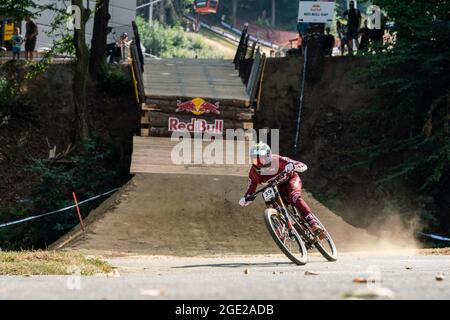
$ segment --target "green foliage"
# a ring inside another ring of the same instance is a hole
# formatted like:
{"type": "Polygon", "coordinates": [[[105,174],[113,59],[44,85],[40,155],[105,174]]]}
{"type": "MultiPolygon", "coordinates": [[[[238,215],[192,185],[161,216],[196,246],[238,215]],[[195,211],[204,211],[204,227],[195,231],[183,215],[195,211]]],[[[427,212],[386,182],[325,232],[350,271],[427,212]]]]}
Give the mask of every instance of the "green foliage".
{"type": "Polygon", "coordinates": [[[15,105],[17,98],[17,89],[13,82],[6,79],[7,78],[0,77],[0,114],[4,113],[8,113],[13,106],[15,105]]]}
{"type": "Polygon", "coordinates": [[[0,0],[0,11],[2,16],[15,18],[19,20],[23,20],[26,16],[33,17],[32,9],[36,9],[38,6],[34,1],[30,0],[23,0],[19,1],[15,0],[0,0]]]}
{"type": "Polygon", "coordinates": [[[29,71],[26,76],[26,79],[30,80],[37,76],[37,75],[46,71],[48,67],[53,61],[54,57],[61,56],[70,57],[74,57],[75,55],[74,37],[72,33],[67,33],[65,28],[60,28],[65,22],[67,18],[67,13],[62,10],[53,9],[55,15],[53,20],[50,26],[50,31],[48,32],[48,36],[54,39],[52,46],[49,51],[45,52],[42,58],[36,63],[31,65],[29,71]],[[59,30],[63,30],[62,32],[59,30]]]}
{"type": "MultiPolygon", "coordinates": [[[[29,172],[40,177],[40,182],[30,197],[33,201],[30,207],[34,214],[40,214],[73,205],[72,192],[76,192],[79,200],[91,197],[105,191],[113,183],[117,170],[112,152],[100,149],[95,141],[88,141],[79,149],[78,154],[68,159],[69,164],[56,164],[49,166],[48,161],[39,159],[35,160],[29,172]]],[[[19,225],[0,230],[0,247],[14,249],[36,247],[42,247],[54,241],[78,223],[74,209],[38,220],[28,225],[19,225]]],[[[10,221],[22,217],[29,211],[21,206],[15,208],[11,208],[6,214],[2,214],[2,221],[10,221]]],[[[85,214],[90,211],[95,203],[82,206],[82,210],[85,214]]]]}
{"type": "Polygon", "coordinates": [[[224,57],[221,54],[216,52],[213,47],[205,43],[201,36],[196,34],[186,32],[179,26],[167,27],[155,21],[151,26],[139,16],[136,20],[144,47],[152,54],[158,56],[166,58],[193,58],[197,57],[200,59],[220,59],[224,57]]]}
{"type": "Polygon", "coordinates": [[[121,66],[103,64],[101,74],[98,81],[100,87],[108,94],[113,96],[117,96],[129,93],[132,88],[132,83],[130,78],[125,72],[124,68],[121,66]]]}
{"type": "Polygon", "coordinates": [[[365,124],[365,130],[359,131],[369,133],[365,137],[368,147],[363,151],[366,163],[381,163],[389,169],[380,178],[380,185],[388,188],[395,181],[402,181],[408,183],[427,195],[433,196],[436,202],[441,202],[450,188],[450,134],[449,130],[450,98],[450,2],[443,0],[430,1],[426,0],[402,0],[396,1],[380,0],[376,3],[385,10],[392,21],[396,21],[392,33],[396,39],[384,47],[384,51],[372,57],[365,73],[370,85],[380,93],[374,106],[362,114],[361,122],[365,124]]]}
{"type": "Polygon", "coordinates": [[[34,161],[30,171],[40,176],[40,185],[35,191],[33,197],[35,205],[39,208],[46,209],[65,206],[70,199],[70,196],[74,190],[82,197],[90,197],[96,195],[97,192],[102,191],[105,184],[108,180],[115,175],[115,170],[113,166],[109,168],[104,164],[112,159],[112,151],[103,151],[99,149],[96,142],[92,140],[84,143],[78,155],[74,156],[70,159],[72,166],[53,165],[48,167],[48,161],[39,159],[34,161]]]}
{"type": "MultiPolygon", "coordinates": [[[[101,148],[96,141],[90,140],[78,148],[77,154],[67,159],[66,163],[49,165],[48,160],[36,159],[29,169],[30,175],[37,175],[40,179],[38,186],[34,189],[28,200],[23,201],[11,208],[5,209],[0,211],[1,222],[12,221],[26,217],[31,213],[37,215],[73,205],[72,192],[76,192],[79,201],[95,196],[110,189],[111,185],[115,185],[117,173],[120,169],[118,162],[113,160],[117,157],[112,148],[106,147],[101,148]]],[[[79,222],[74,208],[60,213],[36,220],[32,222],[8,227],[0,230],[0,248],[4,250],[11,250],[41,248],[45,248],[47,244],[52,243],[73,227],[79,222]]],[[[88,213],[100,202],[96,201],[81,206],[82,215],[88,213]]]]}
{"type": "Polygon", "coordinates": [[[22,218],[26,215],[28,210],[23,206],[19,204],[17,206],[9,208],[9,212],[6,214],[10,217],[15,219],[22,218]]]}

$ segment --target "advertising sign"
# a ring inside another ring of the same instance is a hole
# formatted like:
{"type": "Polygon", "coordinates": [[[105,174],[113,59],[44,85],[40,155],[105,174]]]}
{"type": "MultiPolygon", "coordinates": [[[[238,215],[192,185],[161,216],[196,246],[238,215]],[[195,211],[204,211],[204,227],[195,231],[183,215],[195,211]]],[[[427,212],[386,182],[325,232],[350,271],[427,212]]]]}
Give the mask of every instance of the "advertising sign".
{"type": "Polygon", "coordinates": [[[5,23],[4,26],[4,41],[11,41],[12,37],[14,34],[14,23],[5,23]]]}
{"type": "Polygon", "coordinates": [[[332,23],[333,19],[335,7],[335,0],[329,1],[299,1],[299,9],[298,22],[305,23],[332,23]]]}

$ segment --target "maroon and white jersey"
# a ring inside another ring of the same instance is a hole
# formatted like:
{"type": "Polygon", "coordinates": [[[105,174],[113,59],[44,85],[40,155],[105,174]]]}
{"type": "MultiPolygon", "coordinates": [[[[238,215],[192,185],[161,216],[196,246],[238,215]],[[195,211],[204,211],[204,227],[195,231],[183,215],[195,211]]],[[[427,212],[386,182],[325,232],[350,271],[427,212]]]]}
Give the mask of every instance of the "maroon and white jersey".
{"type": "Polygon", "coordinates": [[[253,165],[249,174],[248,188],[245,195],[246,197],[251,195],[256,192],[258,185],[266,182],[271,179],[285,170],[286,166],[290,163],[294,164],[296,170],[286,175],[286,181],[294,179],[298,179],[299,177],[297,172],[303,172],[307,170],[307,166],[303,163],[298,161],[293,160],[287,157],[283,157],[278,155],[272,155],[272,162],[271,167],[262,169],[259,173],[253,165]]]}

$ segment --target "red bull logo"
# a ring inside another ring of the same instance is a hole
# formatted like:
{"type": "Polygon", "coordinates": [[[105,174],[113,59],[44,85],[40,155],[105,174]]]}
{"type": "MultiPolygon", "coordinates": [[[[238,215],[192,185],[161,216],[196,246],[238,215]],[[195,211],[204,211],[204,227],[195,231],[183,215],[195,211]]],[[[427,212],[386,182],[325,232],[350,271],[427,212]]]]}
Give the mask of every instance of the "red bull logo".
{"type": "Polygon", "coordinates": [[[204,133],[223,134],[224,126],[224,120],[216,120],[212,125],[205,120],[201,119],[192,119],[190,123],[183,122],[178,119],[174,117],[170,117],[168,121],[169,121],[168,128],[170,132],[185,132],[200,133],[204,133]]]}
{"type": "Polygon", "coordinates": [[[219,108],[219,101],[215,104],[210,103],[201,98],[196,98],[192,100],[185,102],[178,101],[177,106],[176,112],[188,112],[193,114],[197,116],[200,116],[206,113],[209,114],[209,113],[213,113],[219,115],[220,113],[219,108]]]}

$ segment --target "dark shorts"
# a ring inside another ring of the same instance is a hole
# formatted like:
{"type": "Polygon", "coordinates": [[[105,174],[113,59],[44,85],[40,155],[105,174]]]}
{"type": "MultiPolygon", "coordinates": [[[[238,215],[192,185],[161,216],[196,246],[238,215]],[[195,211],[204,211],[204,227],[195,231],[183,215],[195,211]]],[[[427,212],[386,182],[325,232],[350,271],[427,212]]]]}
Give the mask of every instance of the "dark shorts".
{"type": "Polygon", "coordinates": [[[25,51],[35,51],[36,44],[36,40],[38,39],[35,38],[31,40],[26,40],[25,43],[25,51]]]}
{"type": "Polygon", "coordinates": [[[348,41],[349,40],[358,39],[358,32],[357,28],[349,28],[347,34],[348,41]]]}

